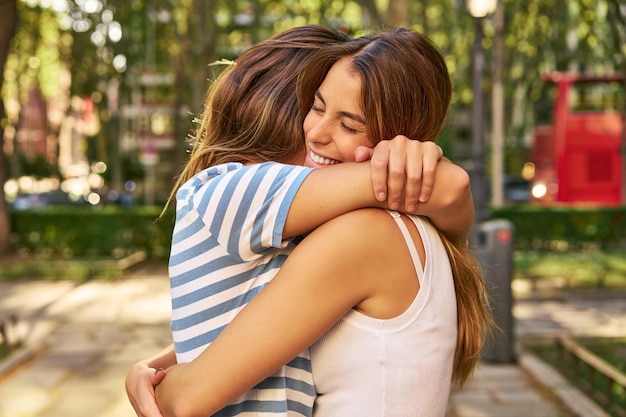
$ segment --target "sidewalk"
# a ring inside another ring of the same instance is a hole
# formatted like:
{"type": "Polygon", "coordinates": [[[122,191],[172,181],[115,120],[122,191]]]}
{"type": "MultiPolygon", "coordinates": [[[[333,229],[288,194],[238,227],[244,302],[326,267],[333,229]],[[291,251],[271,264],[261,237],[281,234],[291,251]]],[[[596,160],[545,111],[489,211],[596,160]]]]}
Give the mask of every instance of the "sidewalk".
{"type": "MultiPolygon", "coordinates": [[[[140,270],[127,278],[117,281],[94,281],[78,284],[69,281],[0,283],[0,316],[15,312],[21,320],[17,330],[25,340],[25,345],[14,358],[0,365],[0,417],[133,417],[134,413],[126,397],[124,382],[126,373],[134,362],[157,352],[170,343],[169,322],[170,307],[168,282],[164,267],[140,270]]],[[[480,364],[473,377],[464,389],[452,393],[447,417],[603,417],[596,409],[588,408],[583,395],[575,392],[535,358],[523,353],[516,364],[480,364]],[[563,406],[560,397],[567,403],[563,406]]],[[[516,333],[525,336],[557,334],[566,331],[606,332],[626,334],[626,309],[622,300],[608,302],[537,300],[521,301],[515,305],[516,333]]]]}

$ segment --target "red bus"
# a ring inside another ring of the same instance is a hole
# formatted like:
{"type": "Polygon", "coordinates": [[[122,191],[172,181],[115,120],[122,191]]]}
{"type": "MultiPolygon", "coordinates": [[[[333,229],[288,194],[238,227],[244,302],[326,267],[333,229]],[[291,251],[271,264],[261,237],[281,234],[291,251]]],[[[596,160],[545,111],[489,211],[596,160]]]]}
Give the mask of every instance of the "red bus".
{"type": "Polygon", "coordinates": [[[596,76],[552,73],[544,76],[546,97],[538,103],[550,103],[551,108],[537,109],[537,124],[534,133],[531,155],[531,186],[531,201],[541,205],[562,204],[588,204],[609,206],[622,204],[623,158],[621,151],[623,138],[624,90],[624,78],[620,75],[596,76]]]}

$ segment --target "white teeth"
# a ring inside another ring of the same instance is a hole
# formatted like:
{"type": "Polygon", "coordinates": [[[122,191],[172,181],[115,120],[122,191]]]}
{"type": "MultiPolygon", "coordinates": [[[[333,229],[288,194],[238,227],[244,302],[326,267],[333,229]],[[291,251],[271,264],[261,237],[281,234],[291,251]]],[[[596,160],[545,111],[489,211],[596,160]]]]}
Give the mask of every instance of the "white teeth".
{"type": "Polygon", "coordinates": [[[325,165],[333,165],[338,163],[338,161],[322,157],[316,154],[312,151],[309,152],[311,158],[316,164],[325,165]]]}

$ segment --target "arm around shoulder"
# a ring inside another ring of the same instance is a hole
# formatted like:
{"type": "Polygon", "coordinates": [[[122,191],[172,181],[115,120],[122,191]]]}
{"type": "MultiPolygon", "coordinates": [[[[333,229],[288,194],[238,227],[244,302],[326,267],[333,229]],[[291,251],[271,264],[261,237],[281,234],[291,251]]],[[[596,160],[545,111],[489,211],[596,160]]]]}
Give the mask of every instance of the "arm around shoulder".
{"type": "MultiPolygon", "coordinates": [[[[299,189],[290,208],[283,233],[285,238],[309,232],[327,221],[356,209],[371,207],[378,208],[387,208],[387,203],[376,199],[372,188],[371,177],[371,167],[369,163],[344,163],[324,168],[319,168],[310,173],[299,189]]],[[[455,239],[466,240],[473,225],[474,209],[469,176],[465,170],[445,159],[437,164],[433,189],[428,201],[417,206],[416,214],[428,217],[437,228],[455,239]]]]}

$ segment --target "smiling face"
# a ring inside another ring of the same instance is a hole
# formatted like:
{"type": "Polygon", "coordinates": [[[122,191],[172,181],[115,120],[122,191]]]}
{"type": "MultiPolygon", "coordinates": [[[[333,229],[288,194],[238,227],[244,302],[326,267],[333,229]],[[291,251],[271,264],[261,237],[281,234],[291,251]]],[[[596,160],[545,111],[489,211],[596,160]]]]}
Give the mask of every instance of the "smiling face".
{"type": "Polygon", "coordinates": [[[332,66],[316,93],[314,101],[304,121],[304,131],[306,139],[307,153],[304,166],[315,167],[320,167],[343,162],[354,162],[354,150],[361,145],[372,147],[366,129],[365,117],[360,104],[361,92],[361,80],[350,68],[351,58],[342,58],[332,66]]]}

